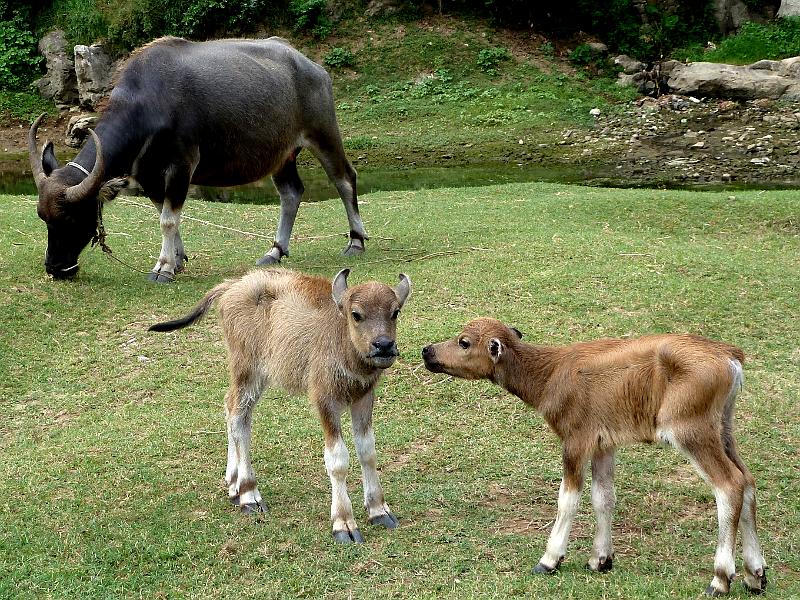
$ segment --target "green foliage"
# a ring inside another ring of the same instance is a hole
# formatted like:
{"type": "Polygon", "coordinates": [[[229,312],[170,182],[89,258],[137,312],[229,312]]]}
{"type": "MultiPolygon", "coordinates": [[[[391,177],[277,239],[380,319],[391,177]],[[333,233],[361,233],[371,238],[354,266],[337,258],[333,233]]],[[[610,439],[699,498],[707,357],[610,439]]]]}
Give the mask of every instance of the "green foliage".
{"type": "Polygon", "coordinates": [[[56,109],[53,103],[42,98],[38,93],[27,91],[9,91],[5,89],[0,89],[0,123],[5,124],[9,124],[21,121],[30,122],[36,117],[43,112],[51,114],[56,114],[56,109]]]}
{"type": "Polygon", "coordinates": [[[42,57],[37,54],[37,40],[32,32],[30,24],[30,9],[24,5],[15,6],[3,0],[0,4],[0,15],[2,19],[0,23],[0,82],[0,89],[21,89],[27,86],[37,75],[42,62],[42,57]]]}
{"type": "Polygon", "coordinates": [[[329,35],[332,29],[333,25],[328,15],[326,0],[291,0],[289,4],[289,12],[294,17],[294,22],[293,26],[296,31],[304,31],[309,32],[316,38],[321,39],[329,35]]]}
{"type": "Polygon", "coordinates": [[[690,58],[713,62],[721,62],[739,64],[746,64],[765,59],[776,60],[794,56],[800,53],[800,17],[788,17],[779,19],[772,23],[762,24],[751,22],[745,23],[737,34],[721,41],[717,46],[716,50],[709,52],[695,51],[690,58]]]}
{"type": "Polygon", "coordinates": [[[41,20],[43,28],[63,28],[70,43],[91,43],[102,39],[114,51],[125,52],[163,35],[173,35],[195,39],[204,39],[222,34],[235,35],[249,32],[259,23],[284,7],[286,3],[267,0],[142,0],[135,2],[110,3],[103,0],[55,0],[41,20]]]}
{"type": "Polygon", "coordinates": [[[498,73],[498,68],[499,64],[510,59],[511,55],[507,49],[503,47],[494,47],[490,48],[485,48],[479,51],[476,62],[480,69],[491,76],[496,76],[498,73]]]}
{"type": "Polygon", "coordinates": [[[324,58],[324,64],[329,67],[336,69],[349,67],[353,67],[355,63],[355,58],[353,54],[349,49],[341,47],[334,47],[324,58]]]}
{"type": "Polygon", "coordinates": [[[595,60],[597,55],[596,51],[588,44],[580,44],[572,50],[569,56],[569,60],[576,65],[584,66],[589,64],[595,60]]]}

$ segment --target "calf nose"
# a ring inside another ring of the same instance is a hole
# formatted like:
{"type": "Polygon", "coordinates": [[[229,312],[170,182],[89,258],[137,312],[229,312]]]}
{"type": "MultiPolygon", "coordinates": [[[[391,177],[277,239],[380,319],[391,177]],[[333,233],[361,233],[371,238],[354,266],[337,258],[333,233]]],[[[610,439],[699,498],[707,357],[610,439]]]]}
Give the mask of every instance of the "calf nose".
{"type": "Polygon", "coordinates": [[[392,354],[396,353],[396,349],[395,340],[387,336],[380,336],[372,341],[372,345],[378,354],[392,354]]]}
{"type": "Polygon", "coordinates": [[[427,359],[433,355],[433,349],[432,345],[429,345],[422,348],[422,355],[423,359],[427,359]]]}

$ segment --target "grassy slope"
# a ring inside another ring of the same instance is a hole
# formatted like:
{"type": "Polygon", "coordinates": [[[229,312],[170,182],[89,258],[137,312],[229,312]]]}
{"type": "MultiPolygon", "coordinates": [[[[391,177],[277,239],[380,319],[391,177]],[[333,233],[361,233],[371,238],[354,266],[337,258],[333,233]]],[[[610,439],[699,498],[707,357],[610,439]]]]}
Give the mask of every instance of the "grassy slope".
{"type": "MultiPolygon", "coordinates": [[[[191,259],[188,273],[172,286],[156,286],[95,250],[83,255],[81,276],[69,284],[46,279],[41,264],[46,235],[30,197],[0,196],[0,395],[0,597],[344,597],[503,597],[508,596],[598,598],[698,597],[711,577],[716,520],[712,493],[676,453],[653,447],[626,448],[619,454],[615,572],[593,576],[582,568],[592,544],[590,505],[585,494],[567,559],[557,577],[533,577],[529,571],[541,554],[554,513],[560,474],[558,443],[535,413],[489,384],[449,381],[420,368],[419,347],[451,335],[469,317],[489,313],[515,324],[532,340],[556,343],[588,338],[665,331],[692,331],[732,342],[745,348],[747,383],[739,402],[736,427],[743,455],[758,480],[760,529],[775,597],[800,596],[799,528],[797,452],[800,444],[800,404],[797,282],[800,278],[797,192],[741,193],[731,202],[726,194],[593,189],[545,184],[526,185],[375,194],[364,197],[363,214],[373,237],[365,257],[345,260],[338,255],[345,238],[319,237],[347,229],[339,202],[303,205],[288,266],[330,276],[345,264],[354,267],[353,280],[394,280],[399,270],[410,274],[415,285],[399,331],[403,357],[382,382],[376,414],[379,462],[390,505],[401,518],[401,528],[391,533],[367,526],[362,512],[357,464],[351,464],[351,494],[368,543],[359,548],[333,546],[328,525],[329,489],[323,466],[321,432],[306,400],[269,392],[256,412],[254,461],[271,514],[260,524],[242,518],[228,505],[220,483],[226,457],[222,402],[227,382],[224,352],[215,319],[175,335],[147,334],[148,324],[184,313],[211,285],[250,266],[269,243],[186,220],[183,231],[191,259]]],[[[153,211],[121,199],[106,212],[109,241],[118,256],[144,271],[152,265],[160,240],[153,211]]],[[[248,231],[269,232],[277,217],[277,208],[193,203],[186,214],[248,231]]]]}

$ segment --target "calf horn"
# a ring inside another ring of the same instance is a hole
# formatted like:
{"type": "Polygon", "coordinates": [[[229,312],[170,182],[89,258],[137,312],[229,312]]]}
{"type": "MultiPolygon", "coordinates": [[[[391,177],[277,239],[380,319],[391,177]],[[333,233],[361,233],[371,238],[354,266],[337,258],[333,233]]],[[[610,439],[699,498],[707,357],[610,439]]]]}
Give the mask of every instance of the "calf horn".
{"type": "Polygon", "coordinates": [[[102,155],[102,150],[100,141],[94,130],[88,129],[94,141],[96,154],[94,167],[89,175],[77,185],[67,188],[65,192],[65,198],[67,202],[78,202],[96,194],[103,183],[102,179],[104,170],[104,163],[102,155]]]}
{"type": "Polygon", "coordinates": [[[28,134],[28,146],[30,163],[35,182],[38,189],[47,176],[44,174],[42,166],[42,159],[37,150],[36,136],[38,128],[45,115],[43,112],[34,122],[31,127],[28,134]]]}

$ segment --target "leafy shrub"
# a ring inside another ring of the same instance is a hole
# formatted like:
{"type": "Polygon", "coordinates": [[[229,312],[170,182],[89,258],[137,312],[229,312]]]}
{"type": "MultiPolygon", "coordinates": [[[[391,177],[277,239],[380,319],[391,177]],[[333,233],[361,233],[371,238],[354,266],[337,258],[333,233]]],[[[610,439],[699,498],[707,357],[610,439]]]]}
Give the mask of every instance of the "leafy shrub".
{"type": "Polygon", "coordinates": [[[327,13],[326,0],[291,0],[289,6],[289,11],[294,19],[294,27],[295,31],[310,31],[313,36],[321,39],[327,36],[332,30],[332,23],[327,13]]]}
{"type": "Polygon", "coordinates": [[[494,47],[480,50],[477,59],[477,65],[486,73],[492,76],[496,76],[498,72],[497,68],[500,63],[510,59],[511,55],[507,49],[503,47],[494,47]]]}
{"type": "Polygon", "coordinates": [[[4,40],[0,46],[0,88],[7,89],[21,89],[27,86],[38,73],[42,59],[37,52],[37,38],[33,35],[29,22],[29,10],[23,6],[12,7],[6,2],[0,2],[0,16],[4,17],[0,23],[0,40],[4,40]]]}
{"type": "Polygon", "coordinates": [[[800,51],[800,17],[786,17],[769,24],[745,23],[737,34],[720,42],[715,50],[707,53],[697,53],[694,58],[714,62],[726,62],[742,64],[747,64],[763,59],[769,59],[776,60],[797,55],[800,51]]]}
{"type": "Polygon", "coordinates": [[[324,58],[324,64],[331,68],[342,68],[355,66],[355,59],[353,53],[348,49],[340,47],[334,47],[324,58]]]}

